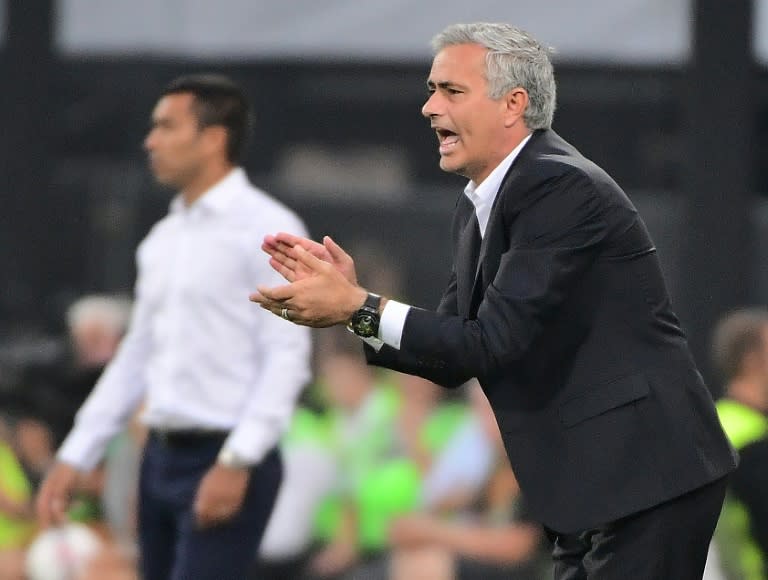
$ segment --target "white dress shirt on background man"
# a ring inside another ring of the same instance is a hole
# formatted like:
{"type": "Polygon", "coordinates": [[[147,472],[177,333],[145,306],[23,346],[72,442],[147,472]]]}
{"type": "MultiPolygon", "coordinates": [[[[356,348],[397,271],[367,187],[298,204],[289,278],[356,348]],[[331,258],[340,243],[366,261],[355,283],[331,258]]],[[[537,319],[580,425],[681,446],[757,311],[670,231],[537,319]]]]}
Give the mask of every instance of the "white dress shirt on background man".
{"type": "Polygon", "coordinates": [[[247,296],[259,284],[279,284],[281,280],[265,260],[260,248],[264,235],[273,231],[307,231],[294,213],[250,184],[243,170],[237,167],[189,207],[177,195],[167,216],[157,223],[138,248],[136,294],[131,325],[122,345],[77,416],[76,424],[58,452],[58,459],[84,471],[94,467],[102,457],[109,440],[123,428],[132,412],[144,402],[142,421],[151,428],[168,431],[194,429],[232,431],[223,446],[248,463],[257,463],[278,441],[290,419],[297,396],[310,378],[310,330],[289,323],[250,303],[247,296]]]}

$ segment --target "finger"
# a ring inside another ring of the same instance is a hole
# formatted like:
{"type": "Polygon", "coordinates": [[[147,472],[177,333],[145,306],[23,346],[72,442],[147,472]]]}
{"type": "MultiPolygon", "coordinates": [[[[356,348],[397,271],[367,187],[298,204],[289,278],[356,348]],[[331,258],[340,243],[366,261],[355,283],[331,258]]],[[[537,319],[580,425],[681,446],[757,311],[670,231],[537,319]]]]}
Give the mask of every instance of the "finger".
{"type": "Polygon", "coordinates": [[[319,257],[326,253],[324,245],[315,241],[310,239],[282,232],[277,234],[276,238],[278,243],[281,243],[287,246],[286,251],[289,255],[294,255],[295,248],[300,247],[309,252],[310,252],[319,257]]]}
{"type": "Polygon", "coordinates": [[[249,295],[249,300],[252,302],[259,303],[257,304],[263,305],[266,300],[267,300],[264,296],[257,292],[249,295]]]}
{"type": "MultiPolygon", "coordinates": [[[[249,298],[250,301],[258,303],[261,308],[276,316],[283,318],[283,308],[288,308],[282,303],[278,303],[267,299],[258,294],[252,294],[249,298]]],[[[289,316],[288,320],[291,320],[290,314],[289,316]]]]}
{"type": "Polygon", "coordinates": [[[290,282],[294,282],[297,278],[297,274],[295,270],[283,264],[276,260],[270,260],[270,266],[282,276],[286,281],[290,282]]]}
{"type": "Polygon", "coordinates": [[[285,266],[293,270],[297,269],[297,263],[295,253],[295,249],[279,243],[278,250],[271,256],[285,266]]]}
{"type": "Polygon", "coordinates": [[[352,260],[350,256],[329,236],[325,236],[323,239],[324,246],[332,257],[336,262],[341,261],[348,259],[352,260]]]}
{"type": "Polygon", "coordinates": [[[273,257],[269,261],[270,266],[277,272],[285,279],[289,282],[294,282],[296,278],[296,274],[294,270],[287,266],[282,263],[273,257]]]}
{"type": "Polygon", "coordinates": [[[205,529],[211,525],[211,521],[208,515],[205,511],[195,511],[195,523],[198,529],[205,529]]]}
{"type": "Polygon", "coordinates": [[[211,527],[226,521],[232,518],[234,514],[233,510],[226,507],[205,506],[195,510],[195,519],[198,527],[203,528],[211,527]]]}
{"type": "Polygon", "coordinates": [[[50,500],[50,496],[46,489],[43,488],[37,498],[36,503],[36,514],[41,528],[45,529],[51,525],[50,500]]]}
{"type": "Polygon", "coordinates": [[[278,232],[274,237],[277,242],[281,242],[291,247],[298,245],[302,245],[306,243],[314,243],[313,241],[306,238],[285,232],[278,232]]]}
{"type": "Polygon", "coordinates": [[[264,309],[269,311],[275,314],[279,314],[283,306],[279,303],[272,301],[258,293],[254,293],[249,296],[249,300],[258,304],[264,309]]]}
{"type": "Polygon", "coordinates": [[[264,245],[271,246],[276,246],[277,242],[277,240],[276,236],[271,234],[268,234],[264,236],[263,241],[263,247],[264,245]]]}
{"type": "Polygon", "coordinates": [[[318,258],[307,251],[301,246],[295,246],[296,258],[300,263],[313,273],[321,273],[328,267],[328,263],[318,258]]]}
{"type": "Polygon", "coordinates": [[[274,236],[265,236],[261,245],[261,249],[267,253],[271,253],[277,250],[277,242],[274,236]]]}
{"type": "MultiPolygon", "coordinates": [[[[257,286],[257,291],[265,298],[274,302],[284,302],[294,297],[295,293],[295,284],[290,284],[271,288],[264,286],[257,286]]],[[[263,303],[263,300],[258,302],[263,303]]]]}
{"type": "Polygon", "coordinates": [[[36,509],[41,527],[46,528],[63,522],[66,515],[67,505],[67,501],[63,492],[56,489],[54,485],[49,485],[42,490],[36,503],[36,509]]]}
{"type": "Polygon", "coordinates": [[[51,517],[49,522],[53,525],[60,525],[64,523],[67,518],[67,501],[62,497],[55,497],[51,499],[50,506],[51,517]]]}
{"type": "Polygon", "coordinates": [[[211,513],[210,506],[200,498],[197,498],[193,506],[193,511],[196,525],[200,528],[204,528],[209,526],[211,522],[211,513]]]}

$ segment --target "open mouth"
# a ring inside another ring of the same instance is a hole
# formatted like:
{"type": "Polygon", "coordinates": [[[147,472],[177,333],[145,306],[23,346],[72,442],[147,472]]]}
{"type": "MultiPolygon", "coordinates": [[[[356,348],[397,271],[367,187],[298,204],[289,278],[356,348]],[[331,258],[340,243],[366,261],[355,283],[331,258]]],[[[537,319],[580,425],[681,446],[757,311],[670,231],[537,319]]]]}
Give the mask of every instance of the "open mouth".
{"type": "Polygon", "coordinates": [[[440,147],[440,153],[445,153],[449,151],[457,144],[459,140],[459,135],[449,130],[441,128],[435,128],[438,139],[440,147]]]}

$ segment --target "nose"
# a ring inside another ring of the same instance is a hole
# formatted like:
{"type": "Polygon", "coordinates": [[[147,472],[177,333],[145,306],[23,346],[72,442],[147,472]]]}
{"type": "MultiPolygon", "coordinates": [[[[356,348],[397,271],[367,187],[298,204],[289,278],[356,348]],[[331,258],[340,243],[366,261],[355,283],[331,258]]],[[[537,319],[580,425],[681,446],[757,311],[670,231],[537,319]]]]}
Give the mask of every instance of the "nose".
{"type": "Polygon", "coordinates": [[[437,90],[436,92],[431,93],[422,107],[421,112],[424,117],[429,118],[437,115],[437,94],[437,90]]]}
{"type": "Polygon", "coordinates": [[[143,144],[143,148],[147,151],[151,151],[154,147],[154,141],[155,143],[154,134],[155,134],[154,130],[151,130],[144,139],[143,144]]]}

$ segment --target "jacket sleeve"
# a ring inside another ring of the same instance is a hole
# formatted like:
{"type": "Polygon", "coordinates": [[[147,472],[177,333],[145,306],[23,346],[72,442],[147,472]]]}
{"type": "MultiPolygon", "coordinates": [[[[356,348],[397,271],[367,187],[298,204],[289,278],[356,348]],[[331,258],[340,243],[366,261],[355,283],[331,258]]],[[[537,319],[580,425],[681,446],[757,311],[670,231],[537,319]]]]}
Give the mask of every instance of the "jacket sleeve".
{"type": "MultiPolygon", "coordinates": [[[[476,319],[465,319],[450,312],[431,312],[416,308],[410,310],[404,326],[400,356],[415,365],[416,375],[421,368],[434,368],[458,385],[472,378],[492,378],[508,370],[523,356],[579,280],[592,264],[608,231],[603,204],[590,179],[579,171],[573,170],[548,183],[532,196],[514,221],[515,232],[508,231],[509,246],[501,256],[497,272],[485,292],[476,319]]],[[[404,372],[414,372],[413,366],[404,372]]]]}
{"type": "MultiPolygon", "coordinates": [[[[385,344],[378,352],[366,343],[364,350],[368,364],[384,367],[419,376],[447,388],[455,388],[460,386],[466,381],[457,381],[438,360],[419,359],[385,344]]],[[[457,311],[456,286],[456,273],[453,269],[449,282],[440,301],[437,312],[447,315],[455,315],[457,311]]]]}

